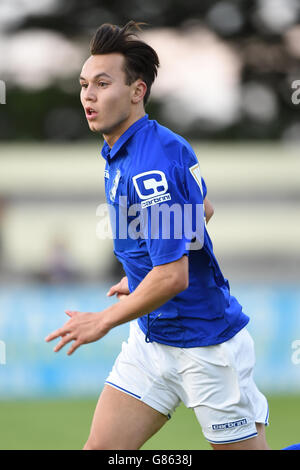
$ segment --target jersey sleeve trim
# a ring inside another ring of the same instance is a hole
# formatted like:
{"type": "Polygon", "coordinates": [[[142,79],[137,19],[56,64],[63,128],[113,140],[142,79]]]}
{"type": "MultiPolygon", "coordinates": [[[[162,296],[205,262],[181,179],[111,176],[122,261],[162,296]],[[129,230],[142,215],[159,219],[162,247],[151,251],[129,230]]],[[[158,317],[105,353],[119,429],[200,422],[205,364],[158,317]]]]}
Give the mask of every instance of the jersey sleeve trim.
{"type": "Polygon", "coordinates": [[[184,249],[179,251],[178,250],[171,252],[166,255],[157,256],[151,257],[151,259],[153,266],[157,266],[170,263],[176,261],[180,259],[185,255],[189,255],[189,250],[184,249]]]}

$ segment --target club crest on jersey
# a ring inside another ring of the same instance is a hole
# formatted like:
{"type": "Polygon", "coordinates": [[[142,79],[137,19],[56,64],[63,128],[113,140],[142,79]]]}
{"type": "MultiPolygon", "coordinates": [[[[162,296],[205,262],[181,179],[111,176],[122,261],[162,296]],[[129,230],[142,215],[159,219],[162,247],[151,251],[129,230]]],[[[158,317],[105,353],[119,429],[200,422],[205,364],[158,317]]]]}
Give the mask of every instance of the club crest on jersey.
{"type": "Polygon", "coordinates": [[[110,190],[109,193],[111,201],[114,202],[115,200],[116,193],[120,179],[121,173],[120,175],[120,170],[118,169],[115,176],[110,190]]]}
{"type": "Polygon", "coordinates": [[[164,172],[157,170],[153,170],[138,174],[133,177],[133,183],[139,197],[142,201],[140,206],[143,208],[163,202],[171,199],[170,193],[167,193],[168,188],[168,184],[164,172]]]}

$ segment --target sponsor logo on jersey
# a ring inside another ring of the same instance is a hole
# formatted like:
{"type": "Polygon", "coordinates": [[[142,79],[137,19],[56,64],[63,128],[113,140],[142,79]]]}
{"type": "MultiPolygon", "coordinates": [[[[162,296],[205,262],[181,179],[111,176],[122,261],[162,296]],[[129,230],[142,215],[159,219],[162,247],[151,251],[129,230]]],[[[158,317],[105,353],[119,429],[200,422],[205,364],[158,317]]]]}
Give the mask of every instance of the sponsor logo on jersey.
{"type": "Polygon", "coordinates": [[[213,424],[212,426],[212,430],[217,431],[221,431],[221,430],[233,428],[245,425],[247,424],[247,419],[245,418],[242,419],[230,422],[219,424],[213,424]]]}
{"type": "Polygon", "coordinates": [[[109,179],[109,174],[108,170],[104,170],[104,178],[109,179]]]}
{"type": "Polygon", "coordinates": [[[155,205],[156,204],[170,200],[171,200],[171,197],[169,193],[159,197],[155,197],[141,202],[141,207],[144,208],[155,205]]]}
{"type": "Polygon", "coordinates": [[[138,174],[133,177],[133,183],[138,195],[141,200],[141,207],[143,208],[167,201],[171,199],[170,193],[167,193],[168,188],[168,184],[164,172],[157,170],[153,170],[138,174]]]}

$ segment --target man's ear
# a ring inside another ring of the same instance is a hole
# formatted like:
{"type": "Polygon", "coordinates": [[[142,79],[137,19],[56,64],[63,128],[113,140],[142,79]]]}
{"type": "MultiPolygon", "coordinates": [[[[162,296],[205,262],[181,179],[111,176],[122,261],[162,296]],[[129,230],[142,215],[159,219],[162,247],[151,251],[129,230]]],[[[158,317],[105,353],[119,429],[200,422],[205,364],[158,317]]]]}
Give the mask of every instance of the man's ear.
{"type": "Polygon", "coordinates": [[[139,79],[134,82],[134,83],[132,95],[132,101],[134,104],[138,104],[141,101],[143,101],[145,95],[147,90],[147,86],[145,82],[143,80],[139,79]]]}

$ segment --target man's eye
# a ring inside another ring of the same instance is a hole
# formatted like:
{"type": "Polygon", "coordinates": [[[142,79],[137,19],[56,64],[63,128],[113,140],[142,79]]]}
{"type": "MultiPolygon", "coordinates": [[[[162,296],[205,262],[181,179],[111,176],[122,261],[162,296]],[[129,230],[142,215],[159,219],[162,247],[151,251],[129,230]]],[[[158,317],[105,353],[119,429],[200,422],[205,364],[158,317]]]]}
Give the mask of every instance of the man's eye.
{"type": "Polygon", "coordinates": [[[103,87],[107,86],[107,83],[105,82],[98,82],[98,86],[103,87]]]}
{"type": "Polygon", "coordinates": [[[87,88],[88,85],[86,84],[81,84],[82,89],[83,88],[87,88]]]}

